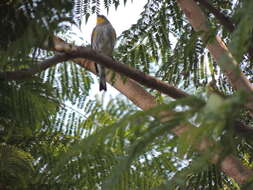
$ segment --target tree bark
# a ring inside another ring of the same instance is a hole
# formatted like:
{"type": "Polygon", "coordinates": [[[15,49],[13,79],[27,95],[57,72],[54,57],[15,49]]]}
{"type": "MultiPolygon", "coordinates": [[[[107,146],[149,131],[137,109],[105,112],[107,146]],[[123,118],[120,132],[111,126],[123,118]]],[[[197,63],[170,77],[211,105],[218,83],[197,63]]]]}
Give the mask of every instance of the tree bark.
{"type": "MultiPolygon", "coordinates": [[[[231,33],[236,29],[236,28],[230,18],[221,13],[219,10],[214,7],[206,0],[194,0],[196,1],[201,5],[206,8],[209,12],[213,14],[218,21],[231,33]]],[[[252,62],[253,60],[253,42],[251,39],[251,43],[248,49],[248,53],[250,61],[252,62]]]]}
{"type": "MultiPolygon", "coordinates": [[[[237,90],[247,93],[247,102],[246,106],[253,112],[253,86],[241,71],[238,64],[232,56],[228,49],[224,43],[218,35],[208,43],[207,47],[214,59],[216,61],[228,78],[232,86],[237,90]]],[[[205,16],[201,10],[196,3],[192,0],[177,0],[179,6],[183,11],[196,32],[208,32],[209,28],[207,24],[207,20],[205,16]]],[[[201,36],[205,38],[204,34],[201,36]]]]}
{"type": "MultiPolygon", "coordinates": [[[[143,110],[147,110],[157,106],[157,104],[155,98],[136,82],[135,81],[131,79],[123,80],[122,76],[117,73],[113,73],[112,71],[108,71],[106,77],[106,81],[109,83],[116,89],[124,95],[137,106],[143,110]]],[[[78,58],[79,59],[74,59],[73,61],[82,67],[88,70],[94,74],[97,75],[94,64],[95,62],[86,59],[78,58]]]]}

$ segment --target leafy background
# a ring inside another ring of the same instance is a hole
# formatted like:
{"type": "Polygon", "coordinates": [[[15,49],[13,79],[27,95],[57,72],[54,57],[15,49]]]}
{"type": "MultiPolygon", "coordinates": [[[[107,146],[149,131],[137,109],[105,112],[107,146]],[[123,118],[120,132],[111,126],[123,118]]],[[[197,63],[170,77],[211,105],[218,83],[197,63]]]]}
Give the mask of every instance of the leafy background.
{"type": "MultiPolygon", "coordinates": [[[[237,133],[232,126],[239,121],[252,126],[252,120],[247,111],[241,105],[245,102],[241,93],[234,93],[226,78],[205,48],[205,44],[193,30],[174,0],[148,0],[138,21],[118,37],[118,45],[114,53],[115,59],[156,77],[196,96],[174,101],[158,92],[147,90],[159,99],[161,105],[147,111],[140,111],[137,107],[121,96],[105,101],[101,99],[92,100],[88,99],[93,81],[90,73],[71,62],[65,62],[23,81],[0,81],[0,189],[193,189],[240,189],[239,185],[221,171],[218,166],[211,163],[210,158],[217,153],[225,156],[230,153],[237,155],[248,166],[252,167],[252,141],[249,135],[237,133]],[[189,125],[193,129],[179,138],[169,131],[179,125],[189,125]],[[216,143],[203,153],[197,153],[196,148],[206,137],[216,143]],[[163,122],[155,115],[164,110],[175,112],[173,119],[163,122]],[[211,81],[215,81],[215,89],[209,85],[211,81]]],[[[126,3],[126,0],[77,0],[73,1],[5,0],[0,3],[1,34],[0,39],[0,72],[29,68],[54,53],[41,50],[44,40],[56,34],[64,36],[74,22],[79,25],[93,14],[99,13],[101,7],[108,9],[126,3]]],[[[221,1],[211,0],[210,3],[228,17],[236,26],[232,33],[222,25],[217,20],[209,11],[202,7],[208,17],[212,29],[210,39],[217,32],[230,48],[232,53],[240,63],[245,75],[252,81],[252,63],[247,51],[252,41],[252,1],[221,1]]]]}

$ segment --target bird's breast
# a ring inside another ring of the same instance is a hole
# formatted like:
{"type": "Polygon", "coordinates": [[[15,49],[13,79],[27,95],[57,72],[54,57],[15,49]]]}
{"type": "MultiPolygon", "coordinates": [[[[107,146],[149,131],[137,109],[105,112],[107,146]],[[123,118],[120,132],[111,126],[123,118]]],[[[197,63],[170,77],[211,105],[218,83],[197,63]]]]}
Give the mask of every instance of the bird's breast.
{"type": "Polygon", "coordinates": [[[111,37],[110,30],[107,28],[111,26],[103,25],[102,26],[98,26],[95,31],[96,36],[93,40],[93,45],[94,49],[98,50],[102,53],[106,55],[110,56],[112,55],[113,47],[113,43],[111,37]]]}

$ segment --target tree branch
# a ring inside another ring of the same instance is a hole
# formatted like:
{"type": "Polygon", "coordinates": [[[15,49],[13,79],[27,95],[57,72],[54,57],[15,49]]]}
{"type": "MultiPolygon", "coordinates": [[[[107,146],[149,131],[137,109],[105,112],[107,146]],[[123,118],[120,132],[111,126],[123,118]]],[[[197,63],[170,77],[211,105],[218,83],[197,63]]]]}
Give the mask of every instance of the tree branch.
{"type": "Polygon", "coordinates": [[[50,67],[53,66],[58,63],[71,59],[71,56],[66,54],[59,54],[41,62],[35,66],[34,66],[30,68],[13,71],[4,72],[0,72],[0,80],[4,80],[8,81],[13,80],[23,80],[28,79],[35,74],[45,70],[50,67]]]}
{"type": "MultiPolygon", "coordinates": [[[[244,75],[241,71],[238,64],[232,56],[230,52],[228,50],[226,46],[218,35],[214,39],[207,44],[207,47],[213,57],[219,65],[228,78],[231,84],[235,89],[246,93],[248,97],[247,102],[249,103],[246,105],[252,112],[253,108],[253,87],[249,81],[244,75]]],[[[201,10],[196,3],[192,0],[177,0],[179,6],[182,9],[195,31],[200,32],[209,32],[209,28],[207,24],[207,20],[205,16],[201,10]]]]}
{"type": "Polygon", "coordinates": [[[102,55],[95,51],[91,49],[83,47],[78,47],[77,49],[71,52],[69,52],[70,55],[74,57],[80,57],[89,59],[101,64],[110,69],[118,73],[121,73],[130,78],[134,80],[139,82],[141,84],[156,90],[169,96],[173,98],[181,98],[189,96],[188,94],[178,89],[173,86],[161,81],[156,78],[146,74],[136,69],[132,68],[128,65],[122,64],[111,59],[110,57],[102,55]]]}
{"type": "MultiPolygon", "coordinates": [[[[101,54],[92,49],[80,46],[76,46],[72,45],[66,43],[62,40],[60,38],[54,37],[53,42],[53,46],[51,46],[51,50],[55,51],[64,52],[71,56],[73,58],[82,58],[91,60],[103,65],[107,68],[108,68],[118,73],[120,73],[132,79],[145,86],[159,91],[160,92],[165,94],[173,98],[181,98],[189,96],[187,93],[168,84],[152,76],[146,74],[136,69],[132,68],[129,66],[118,62],[112,59],[112,58],[101,54]]],[[[52,43],[48,43],[46,44],[51,44],[52,45],[52,43]]]]}
{"type": "MultiPolygon", "coordinates": [[[[149,93],[139,84],[135,81],[131,79],[123,80],[122,76],[120,74],[109,71],[106,75],[106,81],[109,83],[120,92],[124,95],[137,106],[143,110],[147,110],[152,108],[158,105],[156,102],[155,97],[154,97],[149,93]]],[[[86,59],[80,58],[76,58],[78,59],[73,59],[74,62],[84,68],[96,75],[97,75],[96,70],[94,64],[95,62],[86,59]]]]}
{"type": "MultiPolygon", "coordinates": [[[[231,33],[235,30],[235,27],[230,18],[221,13],[219,10],[214,7],[208,2],[205,0],[194,0],[211,12],[224,27],[231,33]]],[[[249,47],[248,52],[250,60],[253,61],[253,41],[252,41],[249,47]]]]}
{"type": "MultiPolygon", "coordinates": [[[[234,32],[235,28],[234,24],[233,23],[230,18],[221,13],[219,10],[214,7],[209,3],[205,0],[194,0],[196,1],[202,6],[204,7],[211,12],[224,27],[230,32],[234,32]]],[[[248,48],[249,59],[252,61],[253,61],[253,41],[248,48]]]]}
{"type": "Polygon", "coordinates": [[[194,0],[197,2],[208,10],[214,15],[217,19],[228,31],[232,33],[234,31],[235,27],[231,20],[230,19],[230,18],[221,13],[219,10],[214,7],[208,2],[205,0],[194,0]]]}
{"type": "MultiPolygon", "coordinates": [[[[55,36],[54,43],[54,51],[58,49],[62,52],[65,51],[68,53],[61,53],[41,62],[37,65],[33,67],[25,69],[9,72],[0,72],[0,80],[7,80],[5,81],[14,80],[23,80],[27,79],[31,77],[35,74],[40,72],[58,63],[71,59],[76,63],[90,71],[97,76],[94,66],[94,62],[83,58],[78,58],[72,59],[76,56],[70,54],[73,49],[78,48],[65,42],[61,39],[55,36]]],[[[142,109],[146,110],[156,106],[155,98],[142,88],[139,84],[134,81],[130,79],[123,81],[120,75],[116,73],[108,72],[106,77],[107,81],[123,94],[127,96],[133,103],[142,109]],[[141,103],[141,105],[137,100],[141,98],[146,97],[143,99],[148,100],[145,104],[141,103]],[[112,78],[115,78],[114,82],[111,81],[112,78]],[[137,96],[141,94],[140,98],[137,96]],[[122,91],[124,85],[124,91],[122,91]],[[132,92],[136,92],[133,95],[132,92]],[[132,88],[134,90],[129,90],[132,88]]],[[[235,126],[235,130],[242,135],[245,136],[245,135],[250,136],[253,134],[253,129],[245,125],[238,121],[235,126]]],[[[190,96],[174,87],[169,90],[173,91],[170,93],[173,98],[180,98],[183,96],[185,97],[190,96]]],[[[134,69],[134,71],[131,70],[130,66],[127,70],[130,68],[130,72],[134,72],[138,71],[136,75],[145,75],[143,76],[147,81],[150,76],[146,75],[143,73],[134,69]]],[[[179,135],[185,131],[182,126],[175,129],[175,134],[179,135]]],[[[121,63],[119,67],[123,66],[121,63]]],[[[137,82],[139,77],[137,76],[137,82]]],[[[165,114],[168,115],[168,113],[165,114]]]]}
{"type": "Polygon", "coordinates": [[[65,61],[69,59],[78,58],[83,58],[87,59],[92,60],[101,64],[110,69],[123,74],[128,77],[139,82],[139,83],[163,93],[173,98],[181,98],[189,96],[188,94],[175,87],[157,79],[127,65],[122,64],[115,61],[109,57],[101,54],[89,48],[79,46],[75,46],[68,44],[61,43],[65,46],[61,46],[57,43],[54,49],[61,52],[65,51],[65,54],[53,57],[39,64],[38,66],[32,67],[28,69],[11,72],[0,73],[0,79],[4,80],[17,80],[24,79],[35,74],[36,73],[42,71],[58,62],[65,61]]]}
{"type": "MultiPolygon", "coordinates": [[[[251,104],[246,105],[253,111],[253,106],[252,102],[253,98],[253,88],[250,83],[243,74],[240,70],[238,65],[229,52],[227,48],[218,35],[216,38],[207,44],[207,47],[214,58],[228,77],[232,85],[235,89],[243,91],[249,93],[249,100],[248,100],[251,104]]],[[[233,178],[237,183],[242,184],[246,183],[253,175],[253,173],[250,169],[245,167],[239,160],[232,155],[227,155],[220,163],[221,168],[224,173],[229,176],[233,178]]],[[[177,0],[179,6],[184,12],[196,32],[201,31],[208,32],[209,30],[207,25],[205,16],[201,10],[193,0],[177,0]]]]}

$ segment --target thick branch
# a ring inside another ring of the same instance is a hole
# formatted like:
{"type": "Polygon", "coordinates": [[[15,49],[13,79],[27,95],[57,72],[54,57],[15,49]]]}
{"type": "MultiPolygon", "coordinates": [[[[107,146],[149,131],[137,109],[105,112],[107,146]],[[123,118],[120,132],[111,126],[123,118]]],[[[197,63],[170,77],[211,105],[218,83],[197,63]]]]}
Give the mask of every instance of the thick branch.
{"type": "Polygon", "coordinates": [[[13,80],[24,80],[29,78],[35,74],[47,69],[48,68],[55,65],[56,64],[61,62],[66,61],[71,58],[69,55],[65,54],[61,54],[57,55],[53,56],[55,57],[50,58],[39,63],[37,65],[30,68],[13,71],[7,72],[0,72],[0,80],[4,80],[8,81],[13,80]]]}
{"type": "MultiPolygon", "coordinates": [[[[146,110],[156,106],[155,98],[146,91],[136,82],[130,79],[123,81],[120,74],[109,72],[106,77],[107,81],[123,94],[127,96],[136,105],[142,109],[146,110]],[[148,100],[145,104],[140,104],[137,100],[141,98],[148,100]],[[111,78],[115,79],[112,84],[111,78]],[[123,85],[126,88],[122,88],[123,85]]],[[[66,61],[74,57],[66,53],[62,53],[53,57],[41,62],[37,65],[33,67],[25,69],[9,72],[0,72],[0,80],[7,80],[5,81],[14,80],[23,80],[27,79],[40,72],[54,65],[63,61],[66,61]]],[[[240,134],[244,136],[252,136],[253,132],[252,128],[245,125],[238,121],[235,126],[235,130],[240,134]]],[[[94,66],[94,62],[90,61],[86,59],[79,58],[75,58],[73,61],[83,67],[90,71],[96,75],[94,66]]],[[[74,46],[66,43],[59,38],[55,38],[55,47],[59,48],[61,51],[65,51],[69,52],[74,46]],[[67,50],[62,47],[67,47],[67,50]]],[[[179,135],[185,131],[184,127],[180,126],[175,129],[175,134],[179,135]]],[[[177,93],[178,89],[175,93],[176,99],[182,97],[177,93]]],[[[185,94],[186,97],[190,95],[185,94]]],[[[56,50],[56,48],[53,49],[56,50]]]]}
{"type": "MultiPolygon", "coordinates": [[[[249,100],[251,103],[253,99],[253,88],[250,83],[242,73],[240,70],[238,65],[229,52],[227,48],[218,35],[216,38],[207,44],[207,47],[214,58],[228,77],[233,87],[238,90],[241,90],[248,93],[250,97],[249,100]]],[[[229,155],[224,158],[220,164],[222,169],[227,175],[231,177],[240,184],[243,184],[253,176],[253,172],[249,169],[242,165],[242,163],[232,155],[229,155]]],[[[193,27],[195,31],[204,31],[208,32],[209,29],[207,25],[205,17],[201,10],[193,0],[177,0],[178,4],[186,15],[189,21],[193,27]]],[[[251,104],[247,106],[253,111],[253,105],[251,104]]]]}
{"type": "Polygon", "coordinates": [[[113,60],[109,57],[102,55],[91,49],[90,49],[83,47],[78,47],[77,49],[69,53],[71,56],[78,57],[86,58],[94,61],[101,64],[110,69],[116,72],[121,73],[130,78],[134,80],[139,82],[140,84],[144,85],[153,89],[155,89],[162,93],[166,94],[171,97],[174,98],[181,98],[186,97],[189,95],[188,94],[178,89],[173,86],[161,81],[156,78],[146,74],[136,69],[132,68],[127,65],[122,64],[113,60]]]}
{"type": "MultiPolygon", "coordinates": [[[[231,85],[236,89],[245,92],[248,96],[248,102],[247,107],[251,110],[253,110],[253,87],[249,81],[240,70],[239,66],[228,50],[226,46],[219,36],[217,35],[214,39],[207,44],[207,47],[210,52],[223,71],[227,76],[230,81],[231,85]]],[[[197,5],[193,0],[177,0],[178,4],[186,15],[189,21],[193,27],[195,31],[208,32],[209,28],[207,24],[207,20],[200,8],[197,5]]]]}
{"type": "MultiPolygon", "coordinates": [[[[188,96],[188,94],[178,89],[173,86],[166,83],[135,69],[123,64],[117,62],[113,60],[109,57],[101,54],[89,48],[75,46],[69,45],[67,50],[61,47],[59,48],[61,52],[64,51],[68,54],[56,56],[41,63],[37,66],[25,70],[21,70],[13,72],[0,73],[0,80],[2,75],[2,79],[8,80],[18,80],[26,78],[33,75],[38,72],[42,71],[56,63],[72,58],[83,58],[92,60],[97,62],[119,73],[121,73],[134,80],[138,81],[139,83],[163,93],[173,98],[182,98],[188,96]]],[[[60,46],[56,45],[55,50],[60,46]]]]}
{"type": "Polygon", "coordinates": [[[55,46],[51,47],[54,51],[58,51],[68,53],[71,57],[76,58],[83,58],[91,60],[103,65],[107,68],[108,68],[118,73],[121,73],[126,76],[134,80],[143,85],[159,91],[160,92],[165,94],[173,98],[181,98],[186,97],[189,95],[188,94],[176,88],[175,87],[142,72],[127,65],[118,62],[114,60],[107,56],[100,54],[97,52],[89,48],[79,46],[75,46],[65,43],[60,39],[56,37],[54,39],[55,46]]]}
{"type": "MultiPolygon", "coordinates": [[[[117,74],[119,73],[114,73],[110,71],[108,73],[107,71],[106,79],[108,83],[109,83],[120,92],[123,94],[138,107],[144,110],[148,110],[158,105],[157,104],[154,97],[149,93],[135,81],[131,79],[123,80],[121,75],[117,74]]],[[[88,70],[94,74],[97,75],[94,64],[94,62],[86,59],[79,58],[72,60],[76,63],[82,67],[88,70]]]]}
{"type": "MultiPolygon", "coordinates": [[[[194,0],[196,1],[201,5],[204,7],[215,16],[218,21],[230,32],[232,33],[235,29],[235,27],[230,18],[221,13],[219,10],[214,7],[208,2],[205,0],[194,0]]],[[[253,42],[251,42],[251,44],[248,50],[249,57],[252,62],[253,60],[253,42]]]]}
{"type": "Polygon", "coordinates": [[[227,17],[223,14],[217,9],[210,4],[210,3],[205,0],[194,0],[196,1],[201,5],[211,12],[217,19],[229,32],[233,32],[235,28],[233,24],[230,19],[230,18],[227,17]]]}

